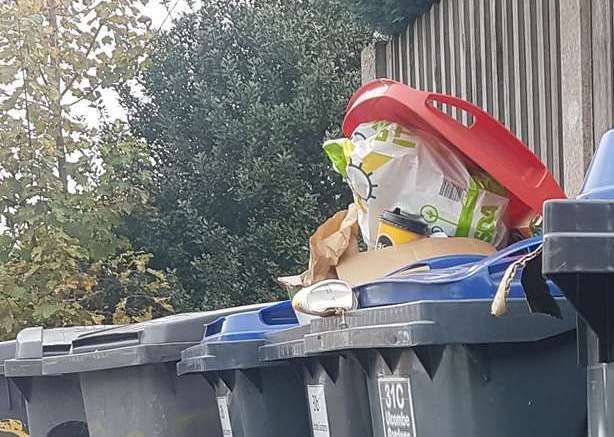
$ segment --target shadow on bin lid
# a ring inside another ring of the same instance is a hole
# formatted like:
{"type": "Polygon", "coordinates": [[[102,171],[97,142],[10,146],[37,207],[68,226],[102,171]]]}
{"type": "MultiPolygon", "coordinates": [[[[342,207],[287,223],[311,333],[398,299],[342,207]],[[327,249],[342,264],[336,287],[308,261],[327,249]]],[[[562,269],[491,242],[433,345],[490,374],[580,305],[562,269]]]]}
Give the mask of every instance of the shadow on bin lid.
{"type": "MultiPolygon", "coordinates": [[[[510,246],[489,257],[482,257],[473,255],[440,257],[413,264],[384,278],[355,287],[360,308],[364,308],[430,300],[492,299],[496,293],[500,280],[508,266],[520,257],[536,249],[541,243],[541,237],[525,240],[510,246]]],[[[525,298],[519,273],[512,283],[510,298],[525,298]]],[[[563,294],[554,283],[548,282],[551,296],[559,297],[563,294]]]]}

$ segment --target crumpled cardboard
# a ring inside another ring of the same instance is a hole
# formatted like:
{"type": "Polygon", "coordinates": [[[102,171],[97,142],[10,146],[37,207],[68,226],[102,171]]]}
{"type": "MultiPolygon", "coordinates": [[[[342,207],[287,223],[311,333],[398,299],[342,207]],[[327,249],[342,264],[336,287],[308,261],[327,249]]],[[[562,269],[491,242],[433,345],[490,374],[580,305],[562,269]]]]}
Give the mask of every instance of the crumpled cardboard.
{"type": "Polygon", "coordinates": [[[342,279],[353,287],[382,277],[408,265],[427,259],[441,256],[463,254],[492,255],[496,250],[491,244],[471,238],[425,238],[410,243],[385,248],[375,251],[359,252],[357,240],[358,240],[357,207],[352,204],[348,209],[337,213],[320,226],[309,240],[310,254],[309,268],[299,275],[278,278],[278,282],[292,295],[301,289],[327,279],[342,279]]]}
{"type": "Polygon", "coordinates": [[[471,255],[492,255],[497,250],[490,244],[476,239],[460,238],[425,238],[405,244],[383,248],[379,250],[345,255],[336,267],[337,276],[352,286],[361,285],[380,278],[404,267],[428,259],[442,256],[466,254],[471,255]]]}
{"type": "Polygon", "coordinates": [[[307,287],[323,280],[337,278],[336,267],[342,257],[358,253],[358,212],[356,207],[353,203],[345,210],[339,212],[324,222],[309,239],[310,256],[308,269],[299,275],[278,278],[278,282],[291,294],[302,288],[307,287]]]}

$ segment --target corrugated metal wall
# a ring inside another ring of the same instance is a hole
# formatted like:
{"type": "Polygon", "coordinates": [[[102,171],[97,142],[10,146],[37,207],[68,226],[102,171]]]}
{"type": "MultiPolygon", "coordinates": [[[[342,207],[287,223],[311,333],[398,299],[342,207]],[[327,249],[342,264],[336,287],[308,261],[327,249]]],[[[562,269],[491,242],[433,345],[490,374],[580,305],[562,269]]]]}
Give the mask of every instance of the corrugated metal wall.
{"type": "Polygon", "coordinates": [[[545,162],[560,181],[564,181],[561,86],[561,44],[559,0],[441,0],[404,32],[391,40],[387,46],[387,76],[408,84],[416,88],[452,94],[477,104],[500,120],[520,138],[545,162]]]}
{"type": "Polygon", "coordinates": [[[597,144],[603,133],[613,127],[614,113],[614,0],[591,0],[591,7],[591,70],[592,82],[593,130],[594,144],[597,144]]]}

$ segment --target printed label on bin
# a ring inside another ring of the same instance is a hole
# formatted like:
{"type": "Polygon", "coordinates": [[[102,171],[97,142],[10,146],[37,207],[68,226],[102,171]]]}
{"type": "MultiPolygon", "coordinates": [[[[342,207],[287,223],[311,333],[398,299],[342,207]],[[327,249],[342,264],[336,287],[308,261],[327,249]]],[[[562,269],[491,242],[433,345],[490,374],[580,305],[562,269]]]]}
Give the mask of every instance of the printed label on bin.
{"type": "Polygon", "coordinates": [[[308,385],[307,390],[310,408],[310,414],[313,432],[313,437],[330,437],[329,424],[328,419],[327,408],[324,389],[324,385],[308,385]]]}
{"type": "Polygon", "coordinates": [[[380,377],[378,380],[380,403],[383,428],[385,437],[416,437],[416,429],[410,382],[409,378],[385,377],[380,377]]]}
{"type": "Polygon", "coordinates": [[[222,433],[223,437],[232,437],[233,435],[230,419],[228,407],[228,401],[227,397],[217,397],[218,409],[221,423],[222,433]]]}

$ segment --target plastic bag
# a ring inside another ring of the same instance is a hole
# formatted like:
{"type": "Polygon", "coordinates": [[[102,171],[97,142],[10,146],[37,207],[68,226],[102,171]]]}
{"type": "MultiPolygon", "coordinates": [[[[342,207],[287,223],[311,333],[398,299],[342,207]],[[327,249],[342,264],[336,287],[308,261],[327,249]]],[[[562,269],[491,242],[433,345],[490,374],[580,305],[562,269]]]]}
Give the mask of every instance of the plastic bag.
{"type": "Polygon", "coordinates": [[[502,221],[508,202],[505,190],[488,175],[479,169],[470,169],[456,152],[436,138],[414,130],[410,130],[394,123],[379,121],[359,125],[350,138],[325,142],[324,149],[334,167],[345,179],[352,190],[355,202],[359,209],[358,216],[359,225],[364,239],[370,249],[375,247],[379,217],[383,211],[398,208],[407,213],[418,214],[428,223],[430,232],[442,231],[450,236],[475,238],[499,246],[505,242],[507,231],[502,221]]]}

